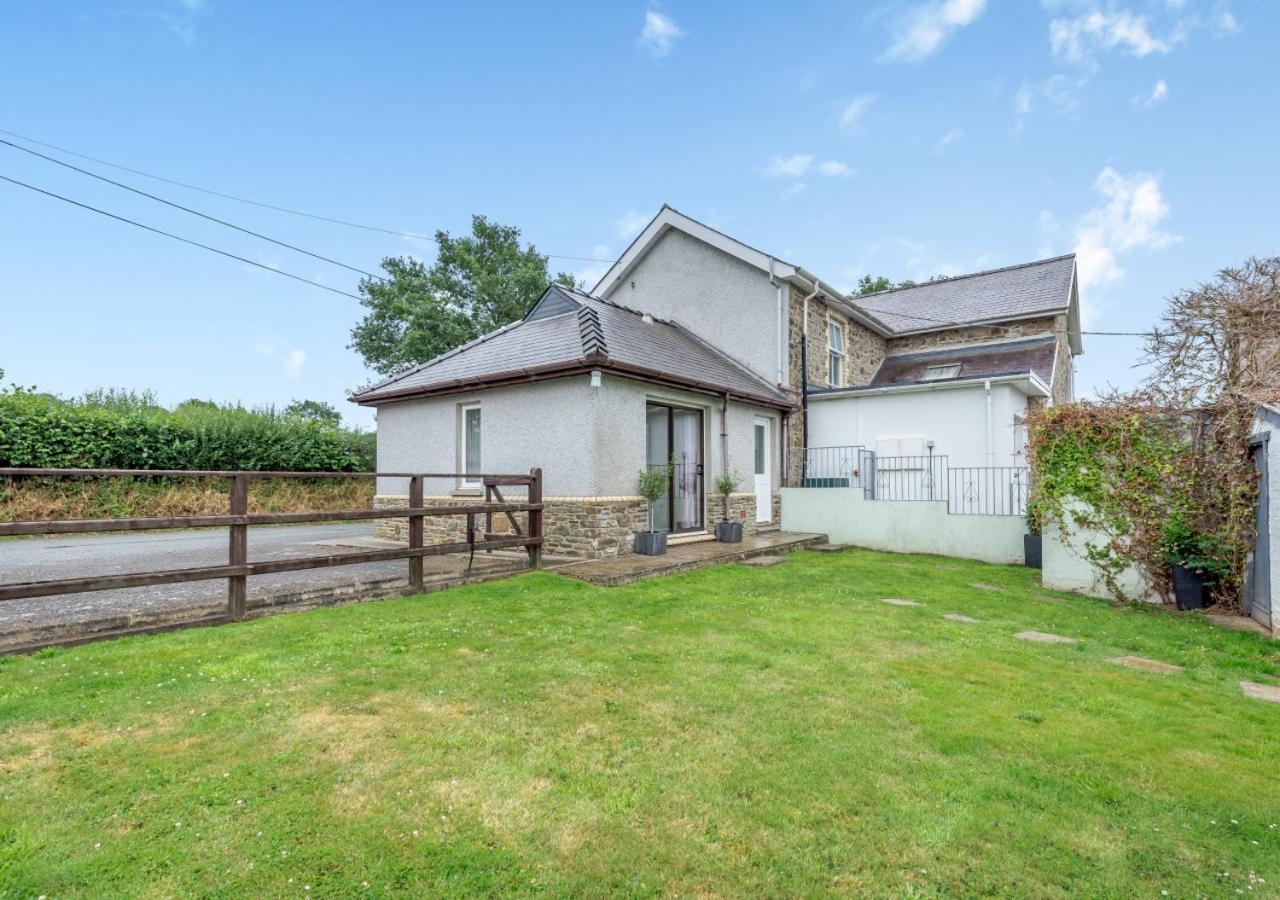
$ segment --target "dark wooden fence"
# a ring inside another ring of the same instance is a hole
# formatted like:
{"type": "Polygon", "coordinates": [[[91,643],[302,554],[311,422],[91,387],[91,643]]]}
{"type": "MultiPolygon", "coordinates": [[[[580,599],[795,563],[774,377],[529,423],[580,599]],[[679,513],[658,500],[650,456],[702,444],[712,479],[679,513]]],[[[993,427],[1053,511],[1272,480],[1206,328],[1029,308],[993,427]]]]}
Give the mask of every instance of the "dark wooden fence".
{"type": "Polygon", "coordinates": [[[424,506],[424,479],[462,479],[459,473],[382,473],[0,468],[0,477],[174,477],[228,480],[230,514],[0,522],[0,536],[65,534],[220,527],[229,529],[228,564],[126,574],[0,584],[0,602],[28,598],[207,580],[227,579],[226,613],[182,624],[213,624],[245,618],[248,576],[407,559],[409,588],[416,593],[423,590],[423,557],[473,551],[525,547],[531,568],[540,566],[543,541],[542,473],[538,467],[525,474],[467,474],[466,479],[484,483],[485,501],[462,505],[424,506]],[[291,513],[248,513],[249,480],[272,478],[379,478],[409,479],[408,508],[291,513]],[[407,517],[409,522],[407,547],[255,562],[248,562],[248,530],[249,526],[354,521],[407,517]],[[424,518],[466,516],[468,541],[424,545],[424,518]],[[506,503],[500,491],[503,486],[526,486],[527,500],[506,503]],[[512,529],[504,534],[494,533],[493,515],[507,515],[512,529]],[[485,516],[484,540],[476,542],[476,517],[485,516]],[[514,513],[528,512],[528,532],[520,528],[514,513]]]}

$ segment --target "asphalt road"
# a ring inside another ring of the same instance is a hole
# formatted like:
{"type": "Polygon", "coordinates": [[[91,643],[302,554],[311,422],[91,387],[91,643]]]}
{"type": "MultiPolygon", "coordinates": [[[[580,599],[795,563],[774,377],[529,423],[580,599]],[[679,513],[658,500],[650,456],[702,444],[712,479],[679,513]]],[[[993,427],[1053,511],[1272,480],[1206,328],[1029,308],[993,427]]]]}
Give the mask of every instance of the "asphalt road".
{"type": "MultiPolygon", "coordinates": [[[[0,540],[0,583],[7,583],[161,570],[171,568],[225,564],[229,539],[225,528],[204,530],[143,532],[123,534],[57,536],[16,540],[0,540]]],[[[123,618],[133,620],[185,610],[195,610],[226,599],[226,581],[216,580],[27,599],[0,603],[0,639],[48,626],[123,618]]],[[[393,544],[372,541],[372,523],[262,527],[249,529],[249,561],[324,555],[393,544]]],[[[404,576],[407,568],[403,560],[330,569],[310,570],[255,576],[249,579],[249,599],[282,590],[353,581],[357,578],[404,576]]]]}

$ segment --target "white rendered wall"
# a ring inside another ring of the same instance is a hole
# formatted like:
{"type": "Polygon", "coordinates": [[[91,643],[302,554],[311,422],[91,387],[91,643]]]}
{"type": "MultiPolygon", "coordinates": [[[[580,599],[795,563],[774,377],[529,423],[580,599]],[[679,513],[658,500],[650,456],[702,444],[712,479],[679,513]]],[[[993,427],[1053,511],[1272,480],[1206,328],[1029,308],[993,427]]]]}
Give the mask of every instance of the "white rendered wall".
{"type": "Polygon", "coordinates": [[[992,385],[991,424],[991,453],[989,457],[986,394],[982,381],[969,386],[940,388],[932,390],[865,395],[854,393],[822,399],[809,398],[809,447],[860,445],[874,452],[883,438],[917,438],[934,441],[934,455],[948,455],[950,467],[1025,465],[1024,435],[1014,422],[1026,412],[1026,396],[1009,384],[992,385]]]}
{"type": "Polygon", "coordinates": [[[977,516],[948,514],[946,502],[866,500],[861,488],[782,488],[782,528],[788,531],[825,533],[831,542],[893,552],[934,554],[1004,564],[1023,564],[1023,551],[1024,519],[1016,516],[977,516]]]}

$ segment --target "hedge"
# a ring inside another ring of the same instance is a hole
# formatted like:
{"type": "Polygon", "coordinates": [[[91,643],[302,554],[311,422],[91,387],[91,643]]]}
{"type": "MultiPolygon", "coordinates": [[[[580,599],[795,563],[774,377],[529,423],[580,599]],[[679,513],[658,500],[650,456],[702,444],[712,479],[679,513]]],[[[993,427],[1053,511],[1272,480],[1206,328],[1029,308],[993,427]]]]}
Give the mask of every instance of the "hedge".
{"type": "Polygon", "coordinates": [[[0,467],[250,470],[257,471],[372,471],[375,464],[374,435],[354,432],[293,416],[283,416],[270,409],[256,410],[207,404],[184,404],[173,411],[142,401],[106,403],[63,399],[46,394],[18,391],[0,394],[0,467]]]}

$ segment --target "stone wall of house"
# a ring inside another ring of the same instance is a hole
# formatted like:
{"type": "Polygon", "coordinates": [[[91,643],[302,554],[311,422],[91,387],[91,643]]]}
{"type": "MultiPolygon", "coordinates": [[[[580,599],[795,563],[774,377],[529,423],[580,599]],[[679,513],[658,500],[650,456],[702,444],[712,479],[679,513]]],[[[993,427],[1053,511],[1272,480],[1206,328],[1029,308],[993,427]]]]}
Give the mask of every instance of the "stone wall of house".
{"type": "Polygon", "coordinates": [[[967,345],[984,341],[1012,339],[1050,334],[1057,334],[1064,342],[1066,338],[1066,315],[1057,315],[997,325],[967,326],[893,338],[888,341],[888,353],[901,353],[938,349],[958,345],[967,345]]]}
{"type": "MultiPolygon", "coordinates": [[[[587,558],[607,558],[631,554],[633,534],[648,527],[647,510],[643,497],[628,497],[544,498],[544,550],[545,554],[587,558]]],[[[458,516],[424,518],[424,543],[428,545],[466,541],[466,517],[458,516]]],[[[730,520],[743,522],[745,534],[754,533],[761,525],[756,522],[754,493],[730,494],[730,520]]],[[[408,518],[377,519],[375,537],[399,541],[408,540],[408,518]]],[[[424,497],[427,506],[459,507],[482,502],[482,498],[466,496],[424,497]]],[[[400,495],[378,495],[374,502],[375,509],[394,509],[407,507],[407,497],[400,495]]],[[[718,495],[708,498],[707,520],[708,531],[721,519],[722,505],[718,495]]],[[[493,532],[499,534],[511,533],[510,523],[504,514],[494,515],[493,532]]],[[[780,521],[780,493],[774,492],[771,523],[780,521]]],[[[514,513],[522,529],[527,529],[527,513],[514,513]]],[[[477,536],[481,537],[485,526],[483,516],[477,516],[477,536]]]]}
{"type": "MultiPolygon", "coordinates": [[[[807,356],[807,379],[801,375],[801,341],[804,331],[804,292],[792,285],[790,296],[788,336],[789,383],[792,395],[799,399],[801,383],[807,382],[812,387],[843,387],[864,385],[870,382],[886,354],[887,344],[885,339],[828,304],[818,296],[809,301],[807,356]],[[836,386],[830,382],[828,360],[829,342],[828,319],[842,325],[845,338],[845,361],[842,383],[836,386]]],[[[787,484],[798,483],[804,427],[803,411],[788,416],[786,433],[787,449],[787,484]]]]}

